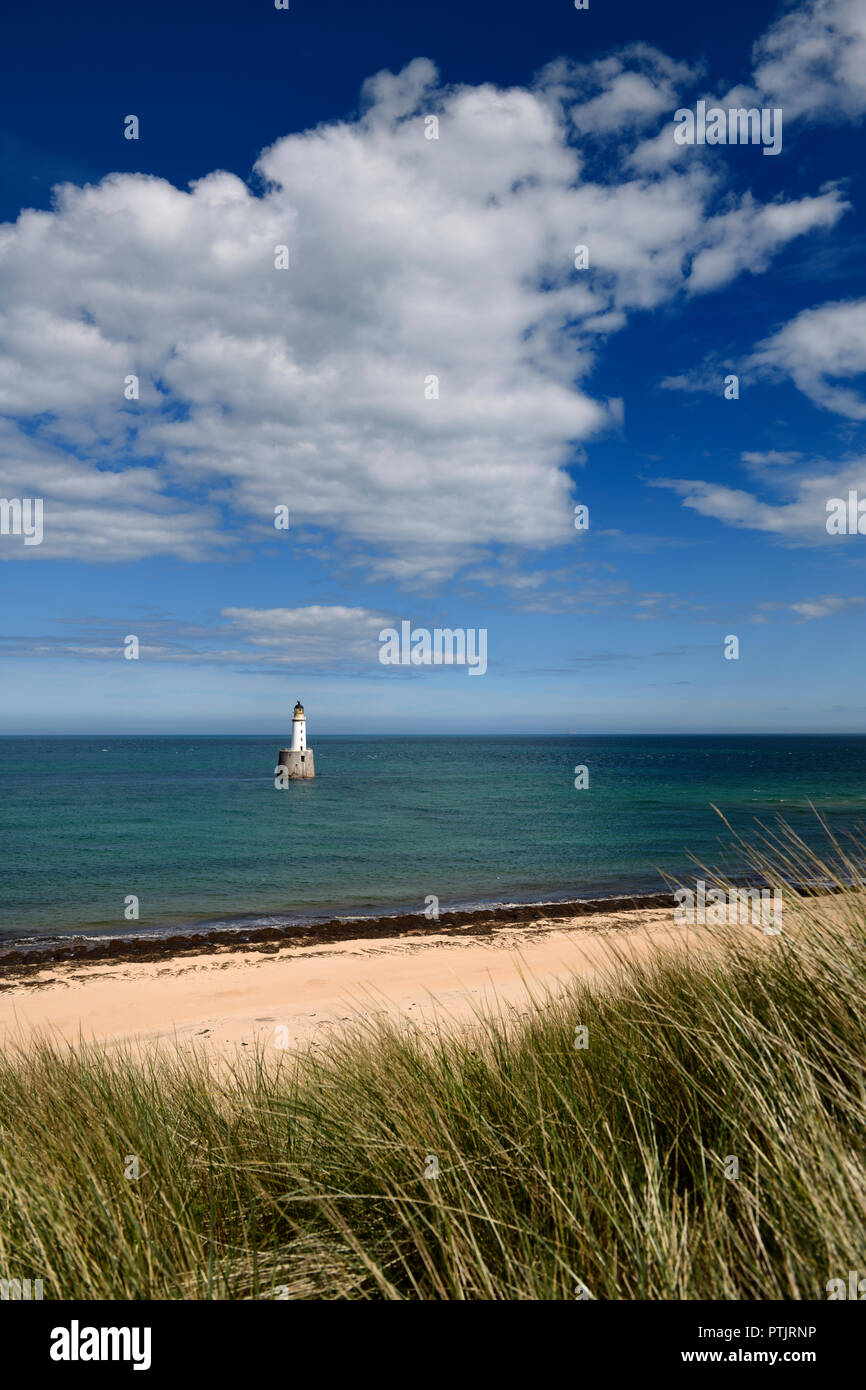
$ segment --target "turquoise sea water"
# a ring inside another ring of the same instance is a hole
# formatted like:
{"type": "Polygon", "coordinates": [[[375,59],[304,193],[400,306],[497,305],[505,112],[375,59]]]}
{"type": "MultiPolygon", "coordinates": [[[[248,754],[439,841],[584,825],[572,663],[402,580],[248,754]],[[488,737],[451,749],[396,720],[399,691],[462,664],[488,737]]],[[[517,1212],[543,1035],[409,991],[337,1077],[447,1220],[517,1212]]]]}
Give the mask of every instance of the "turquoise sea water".
{"type": "Polygon", "coordinates": [[[820,841],[810,800],[840,832],[866,821],[866,737],[560,737],[532,739],[315,737],[317,779],[275,790],[273,771],[281,738],[275,737],[0,738],[0,935],[115,934],[216,922],[277,923],[341,915],[423,910],[426,896],[436,894],[442,907],[664,890],[657,869],[695,877],[686,852],[737,868],[720,850],[730,839],[709,803],[717,804],[741,832],[781,814],[809,838],[820,841]],[[141,901],[139,922],[124,920],[124,901],[132,893],[141,901]],[[589,766],[589,790],[574,789],[576,764],[589,766]]]}

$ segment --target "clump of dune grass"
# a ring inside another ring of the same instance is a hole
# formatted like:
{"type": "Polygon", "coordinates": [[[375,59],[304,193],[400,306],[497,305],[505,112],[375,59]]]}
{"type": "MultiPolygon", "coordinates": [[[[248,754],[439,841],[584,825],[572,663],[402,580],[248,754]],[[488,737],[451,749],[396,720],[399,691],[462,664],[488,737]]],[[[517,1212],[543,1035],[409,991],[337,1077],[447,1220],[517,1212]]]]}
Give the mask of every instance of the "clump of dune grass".
{"type": "Polygon", "coordinates": [[[784,827],[750,850],[755,873],[786,885],[784,931],[771,938],[751,927],[696,930],[689,948],[638,963],[619,950],[601,987],[574,981],[556,995],[538,997],[527,1017],[480,1019],[472,1030],[430,1037],[413,1028],[369,1023],[299,1057],[261,1055],[224,1075],[191,1058],[146,1058],[50,1046],[0,1060],[0,1277],[42,1278],[47,1298],[572,1299],[584,1290],[597,1299],[795,1299],[823,1297],[827,1280],[866,1267],[866,901],[857,845],[847,853],[831,838],[822,860],[784,827]],[[837,887],[834,895],[792,893],[795,882],[837,887]]]}

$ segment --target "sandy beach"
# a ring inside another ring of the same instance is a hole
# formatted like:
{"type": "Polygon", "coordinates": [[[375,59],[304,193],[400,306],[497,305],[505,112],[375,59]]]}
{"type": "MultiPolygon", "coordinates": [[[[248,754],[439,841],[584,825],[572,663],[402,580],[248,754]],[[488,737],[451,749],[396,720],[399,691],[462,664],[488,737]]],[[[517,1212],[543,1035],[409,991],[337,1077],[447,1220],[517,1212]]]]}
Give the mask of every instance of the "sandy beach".
{"type": "Polygon", "coordinates": [[[593,976],[609,961],[611,945],[638,956],[697,938],[673,920],[672,906],[561,917],[486,924],[483,931],[417,928],[387,937],[279,947],[272,944],[172,956],[157,961],[109,960],[52,962],[6,981],[0,993],[0,1044],[25,1047],[39,1035],[72,1043],[79,1040],[158,1047],[199,1048],[224,1058],[243,1048],[318,1045],[332,1030],[375,1015],[406,1018],[427,1029],[468,1024],[479,1010],[521,1014],[532,998],[554,991],[571,975],[593,976]]]}

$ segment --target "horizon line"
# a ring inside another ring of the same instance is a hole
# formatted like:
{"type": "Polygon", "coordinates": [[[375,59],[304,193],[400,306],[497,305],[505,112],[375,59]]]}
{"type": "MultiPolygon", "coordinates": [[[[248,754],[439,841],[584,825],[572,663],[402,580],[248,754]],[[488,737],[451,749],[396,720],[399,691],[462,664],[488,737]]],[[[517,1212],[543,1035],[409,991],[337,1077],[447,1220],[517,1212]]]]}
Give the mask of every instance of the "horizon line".
{"type": "MultiPolygon", "coordinates": [[[[837,738],[866,737],[866,729],[811,730],[807,729],[785,730],[723,730],[667,731],[663,730],[579,731],[536,732],[529,735],[531,739],[653,737],[674,739],[678,738],[749,737],[792,738],[816,737],[837,738]]],[[[0,739],[63,739],[196,738],[200,739],[217,738],[273,739],[276,743],[283,737],[291,737],[290,733],[195,732],[181,731],[76,732],[68,733],[44,732],[0,732],[0,739]]],[[[380,732],[360,732],[320,733],[316,737],[320,739],[349,738],[390,739],[413,738],[447,739],[451,738],[480,739],[510,739],[524,743],[528,735],[505,732],[477,733],[470,731],[436,732],[426,731],[380,732]]]]}

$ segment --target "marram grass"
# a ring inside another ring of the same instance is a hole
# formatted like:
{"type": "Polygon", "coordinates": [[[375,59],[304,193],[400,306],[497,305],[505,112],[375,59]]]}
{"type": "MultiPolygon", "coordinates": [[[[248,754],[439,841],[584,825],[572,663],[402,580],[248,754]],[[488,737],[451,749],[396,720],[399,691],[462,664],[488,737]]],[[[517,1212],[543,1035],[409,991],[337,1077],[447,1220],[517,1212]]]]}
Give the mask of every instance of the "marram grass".
{"type": "Polygon", "coordinates": [[[431,1039],[408,1026],[368,1025],[300,1058],[261,1055],[226,1075],[188,1058],[158,1059],[52,1047],[0,1060],[0,1277],[42,1279],[46,1298],[572,1299],[584,1288],[596,1299],[823,1299],[828,1279],[866,1268],[866,897],[857,870],[834,844],[834,867],[818,866],[795,836],[784,832],[768,841],[761,871],[776,872],[838,880],[842,893],[792,902],[783,934],[769,939],[753,928],[715,930],[712,950],[692,950],[643,966],[618,956],[602,989],[574,982],[559,996],[540,998],[526,1017],[480,1021],[471,1032],[431,1039]],[[587,1028],[587,1048],[576,1047],[575,1026],[587,1028]]]}

